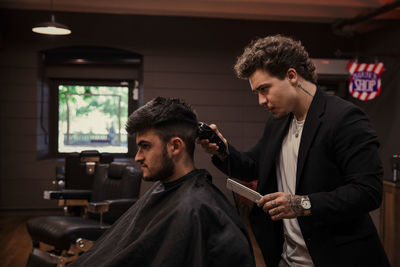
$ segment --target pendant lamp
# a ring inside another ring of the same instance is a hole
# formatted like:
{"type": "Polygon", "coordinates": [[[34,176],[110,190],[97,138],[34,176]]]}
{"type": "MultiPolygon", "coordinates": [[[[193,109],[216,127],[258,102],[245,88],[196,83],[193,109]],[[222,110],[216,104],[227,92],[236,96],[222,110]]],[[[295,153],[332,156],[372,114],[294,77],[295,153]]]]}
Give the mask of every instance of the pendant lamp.
{"type": "Polygon", "coordinates": [[[42,23],[32,28],[32,31],[36,33],[50,35],[67,35],[71,34],[71,30],[66,26],[59,23],[55,22],[55,17],[53,13],[53,0],[51,0],[51,13],[52,11],[51,17],[51,21],[42,23]]]}

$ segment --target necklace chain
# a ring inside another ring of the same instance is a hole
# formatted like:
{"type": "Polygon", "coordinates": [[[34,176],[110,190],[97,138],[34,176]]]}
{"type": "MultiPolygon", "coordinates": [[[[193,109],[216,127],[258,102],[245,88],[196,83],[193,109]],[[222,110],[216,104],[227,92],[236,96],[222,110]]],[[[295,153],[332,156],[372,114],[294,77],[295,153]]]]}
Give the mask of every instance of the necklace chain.
{"type": "Polygon", "coordinates": [[[302,86],[301,84],[298,84],[298,87],[301,89],[307,94],[313,98],[314,96],[303,87],[302,86]]]}
{"type": "Polygon", "coordinates": [[[294,131],[295,137],[298,138],[300,130],[301,130],[304,124],[304,121],[298,122],[300,121],[297,121],[294,117],[293,119],[295,128],[294,131]]]}

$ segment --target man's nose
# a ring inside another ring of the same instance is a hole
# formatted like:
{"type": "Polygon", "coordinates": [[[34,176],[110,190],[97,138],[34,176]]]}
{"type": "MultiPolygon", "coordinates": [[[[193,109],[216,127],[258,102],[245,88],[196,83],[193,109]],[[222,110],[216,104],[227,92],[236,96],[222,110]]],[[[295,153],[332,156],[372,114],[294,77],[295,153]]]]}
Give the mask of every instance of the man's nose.
{"type": "Polygon", "coordinates": [[[267,103],[267,99],[263,94],[259,93],[258,92],[259,105],[261,106],[265,106],[267,103]]]}
{"type": "Polygon", "coordinates": [[[140,152],[141,151],[138,151],[135,156],[135,160],[136,162],[140,162],[143,161],[143,157],[140,152]]]}

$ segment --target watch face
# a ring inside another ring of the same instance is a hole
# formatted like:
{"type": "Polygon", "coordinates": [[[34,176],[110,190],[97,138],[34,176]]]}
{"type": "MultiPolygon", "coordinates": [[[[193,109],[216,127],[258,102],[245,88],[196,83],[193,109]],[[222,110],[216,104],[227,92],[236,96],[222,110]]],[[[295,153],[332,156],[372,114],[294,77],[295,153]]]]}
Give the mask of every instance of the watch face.
{"type": "Polygon", "coordinates": [[[304,209],[310,209],[311,207],[311,202],[308,200],[302,200],[301,205],[304,209]]]}

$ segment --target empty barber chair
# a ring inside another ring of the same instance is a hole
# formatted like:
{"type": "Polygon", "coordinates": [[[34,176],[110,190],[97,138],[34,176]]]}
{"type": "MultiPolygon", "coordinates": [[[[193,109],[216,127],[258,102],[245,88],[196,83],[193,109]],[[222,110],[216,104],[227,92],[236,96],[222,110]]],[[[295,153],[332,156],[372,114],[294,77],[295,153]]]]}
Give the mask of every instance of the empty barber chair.
{"type": "MultiPolygon", "coordinates": [[[[63,189],[62,194],[58,196],[58,202],[59,206],[63,206],[65,215],[82,215],[86,214],[88,204],[86,200],[91,198],[93,182],[97,164],[103,163],[111,163],[113,160],[113,156],[109,153],[101,153],[96,150],[85,150],[79,153],[70,153],[66,158],[65,162],[64,183],[62,184],[64,188],[58,187],[58,190],[63,189]]],[[[47,199],[51,199],[50,193],[54,193],[52,197],[57,199],[57,192],[45,191],[44,198],[47,199]]],[[[59,186],[59,182],[55,181],[59,186]]]]}
{"type": "Polygon", "coordinates": [[[108,153],[101,153],[96,150],[85,150],[79,153],[71,153],[66,157],[65,164],[65,189],[72,189],[91,190],[92,188],[96,164],[99,163],[111,163],[113,160],[113,156],[108,153]]]}
{"type": "Polygon", "coordinates": [[[32,239],[33,249],[28,260],[27,266],[63,266],[72,261],[78,258],[81,253],[88,250],[95,241],[131,206],[135,203],[138,198],[142,176],[141,171],[134,167],[123,163],[113,162],[109,164],[97,164],[91,194],[87,195],[83,194],[78,190],[77,195],[73,195],[73,190],[68,190],[54,191],[50,192],[50,198],[67,200],[71,198],[75,200],[86,197],[86,199],[80,199],[82,202],[87,201],[88,205],[87,209],[88,211],[86,218],[74,216],[52,216],[33,218],[27,222],[27,229],[32,239]]]}

